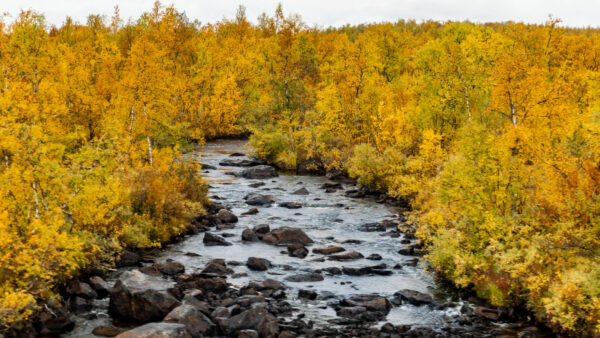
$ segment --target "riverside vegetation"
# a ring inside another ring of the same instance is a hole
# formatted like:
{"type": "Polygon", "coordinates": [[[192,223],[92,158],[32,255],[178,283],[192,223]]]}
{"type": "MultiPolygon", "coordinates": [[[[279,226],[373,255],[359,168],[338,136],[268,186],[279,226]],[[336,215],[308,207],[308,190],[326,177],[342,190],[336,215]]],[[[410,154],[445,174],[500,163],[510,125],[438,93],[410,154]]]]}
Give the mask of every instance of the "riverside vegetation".
{"type": "Polygon", "coordinates": [[[261,15],[257,24],[249,23],[241,6],[235,18],[208,25],[189,20],[182,12],[158,4],[136,21],[124,23],[117,13],[110,19],[91,15],[85,25],[67,19],[61,27],[48,27],[42,14],[26,10],[10,21],[6,17],[0,27],[0,319],[1,329],[18,327],[47,301],[57,301],[56,286],[87,268],[109,266],[122,247],[154,247],[182,233],[207,202],[205,186],[197,174],[197,164],[185,161],[180,154],[191,144],[222,136],[249,134],[252,154],[285,169],[313,172],[342,169],[366,186],[411,203],[410,221],[416,226],[433,268],[460,287],[474,288],[481,297],[498,306],[524,306],[559,333],[594,336],[600,334],[600,112],[600,31],[565,28],[552,18],[543,26],[517,23],[486,24],[403,21],[325,29],[305,25],[297,15],[284,16],[280,5],[273,16],[261,15]]]}

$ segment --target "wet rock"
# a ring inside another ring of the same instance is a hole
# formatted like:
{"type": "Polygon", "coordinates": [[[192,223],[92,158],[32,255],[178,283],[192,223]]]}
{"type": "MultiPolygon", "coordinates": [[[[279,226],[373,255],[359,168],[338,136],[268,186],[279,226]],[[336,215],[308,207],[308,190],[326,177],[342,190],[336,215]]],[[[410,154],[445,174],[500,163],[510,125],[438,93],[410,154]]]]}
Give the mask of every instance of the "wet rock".
{"type": "Polygon", "coordinates": [[[285,280],[291,282],[312,282],[323,281],[324,279],[322,275],[318,273],[300,273],[302,274],[298,274],[285,277],[285,280]]]}
{"type": "Polygon", "coordinates": [[[259,334],[256,330],[252,330],[248,329],[246,330],[242,330],[238,331],[237,338],[259,338],[259,334]]]}
{"type": "Polygon", "coordinates": [[[38,329],[40,335],[57,335],[65,332],[70,331],[74,328],[74,324],[65,308],[56,304],[50,302],[45,304],[41,311],[34,316],[33,320],[34,324],[38,329]]]}
{"type": "Polygon", "coordinates": [[[268,260],[261,258],[253,257],[249,257],[246,264],[249,269],[256,271],[265,271],[269,269],[271,265],[271,264],[268,260]]]}
{"type": "Polygon", "coordinates": [[[116,326],[112,325],[100,325],[102,326],[95,327],[92,332],[94,335],[106,337],[113,337],[123,332],[123,329],[117,328],[116,326]]]}
{"type": "Polygon", "coordinates": [[[207,232],[204,235],[203,241],[204,245],[209,246],[228,246],[232,245],[231,243],[227,241],[222,237],[218,235],[207,232]]]}
{"type": "Polygon", "coordinates": [[[341,243],[344,244],[360,244],[364,241],[356,239],[355,239],[347,239],[349,240],[345,240],[341,243]]]}
{"type": "Polygon", "coordinates": [[[220,264],[213,262],[209,262],[202,271],[203,274],[214,274],[222,276],[230,274],[234,273],[233,272],[233,270],[225,266],[225,264],[220,264]]]}
{"type": "Polygon", "coordinates": [[[311,252],[318,254],[328,255],[345,251],[345,248],[344,248],[340,246],[330,245],[325,247],[315,248],[311,252]]]}
{"type": "Polygon", "coordinates": [[[333,275],[340,275],[342,274],[342,270],[340,268],[336,267],[329,267],[322,269],[322,270],[327,272],[333,275]]]}
{"type": "Polygon", "coordinates": [[[364,294],[362,295],[356,295],[349,298],[345,299],[340,302],[340,306],[345,307],[362,307],[369,311],[377,312],[383,315],[383,317],[388,314],[392,306],[390,302],[387,298],[374,294],[364,294]]]}
{"type": "Polygon", "coordinates": [[[265,165],[260,165],[251,167],[240,172],[238,176],[249,179],[264,179],[271,178],[279,176],[276,171],[273,167],[265,165]]]}
{"type": "Polygon", "coordinates": [[[273,197],[272,195],[265,195],[257,193],[250,193],[244,197],[245,201],[247,204],[256,206],[269,205],[273,203],[274,202],[273,197]]]}
{"type": "Polygon", "coordinates": [[[366,192],[364,190],[360,190],[352,189],[354,190],[349,190],[345,192],[345,194],[347,197],[356,198],[362,198],[366,196],[366,192]]]}
{"type": "Polygon", "coordinates": [[[122,338],[190,338],[192,337],[185,325],[176,323],[170,323],[159,322],[155,323],[149,323],[131,330],[126,331],[115,337],[122,338]]]}
{"type": "Polygon", "coordinates": [[[133,252],[126,250],[124,250],[120,255],[116,262],[116,266],[118,267],[137,266],[140,264],[140,259],[139,255],[133,252]]]}
{"type": "Polygon", "coordinates": [[[247,211],[241,214],[244,215],[254,215],[259,213],[257,212],[259,212],[257,208],[252,208],[247,211]]]}
{"type": "Polygon", "coordinates": [[[266,185],[264,182],[256,182],[248,185],[250,186],[248,187],[255,188],[256,188],[266,185]]]}
{"type": "Polygon", "coordinates": [[[164,320],[166,322],[184,324],[187,329],[192,336],[193,337],[202,337],[212,332],[215,326],[211,320],[193,306],[184,304],[184,305],[179,306],[168,313],[164,320]]]}
{"type": "Polygon", "coordinates": [[[364,307],[360,306],[355,306],[351,307],[345,307],[341,308],[336,312],[338,316],[345,317],[355,317],[362,313],[366,312],[368,310],[364,307]]]}
{"type": "Polygon", "coordinates": [[[323,164],[320,160],[314,159],[309,159],[300,163],[297,168],[297,173],[300,175],[321,175],[325,174],[325,168],[323,164]]]}
{"type": "Polygon", "coordinates": [[[69,309],[74,312],[79,312],[88,311],[92,309],[92,303],[87,299],[80,297],[76,297],[74,298],[69,300],[69,309]]]}
{"type": "Polygon", "coordinates": [[[109,288],[110,288],[108,284],[105,280],[98,276],[94,276],[89,278],[89,283],[92,288],[97,294],[99,299],[100,298],[104,298],[108,296],[109,292],[109,288]]]}
{"type": "Polygon", "coordinates": [[[308,244],[313,243],[312,239],[305,234],[304,231],[298,228],[284,226],[276,229],[274,229],[267,234],[265,234],[262,240],[270,244],[280,245],[283,244],[291,244],[293,243],[305,245],[308,244]]]}
{"type": "Polygon", "coordinates": [[[372,254],[368,256],[365,258],[368,260],[382,260],[382,256],[378,254],[372,254]]]}
{"type": "Polygon", "coordinates": [[[388,275],[392,274],[391,270],[386,270],[386,264],[380,264],[378,265],[367,266],[359,267],[342,267],[342,272],[347,275],[356,276],[361,276],[369,274],[388,275]]]}
{"type": "Polygon", "coordinates": [[[279,329],[279,325],[276,318],[273,316],[266,316],[261,319],[261,320],[258,325],[257,329],[259,333],[262,337],[275,337],[278,335],[279,329]]]}
{"type": "Polygon", "coordinates": [[[258,238],[256,234],[253,230],[249,229],[246,229],[242,231],[242,236],[241,234],[242,241],[246,241],[251,242],[258,241],[258,238]]]}
{"type": "Polygon", "coordinates": [[[288,254],[292,257],[304,258],[308,255],[308,251],[307,248],[300,244],[291,244],[287,246],[288,254]]]}
{"type": "Polygon", "coordinates": [[[309,195],[309,191],[305,188],[301,188],[297,190],[292,193],[294,195],[309,195]]]}
{"type": "Polygon", "coordinates": [[[325,183],[321,185],[321,189],[328,190],[339,190],[343,189],[343,187],[341,183],[325,183]]]}
{"type": "Polygon", "coordinates": [[[186,251],[185,256],[192,257],[200,257],[201,255],[197,253],[193,252],[187,252],[186,251]]]}
{"type": "Polygon", "coordinates": [[[490,308],[480,306],[476,307],[475,307],[474,311],[475,315],[489,320],[494,321],[498,320],[500,317],[500,313],[498,310],[490,308]]]}
{"type": "Polygon", "coordinates": [[[221,320],[219,323],[222,331],[227,335],[232,335],[238,331],[250,329],[260,331],[260,327],[266,329],[264,321],[277,323],[276,318],[263,307],[256,307],[245,311],[228,319],[221,320]]]}
{"type": "Polygon", "coordinates": [[[327,258],[330,260],[342,261],[355,260],[363,258],[364,256],[360,253],[356,251],[346,251],[348,252],[338,253],[340,254],[331,255],[327,258]]]}
{"type": "Polygon", "coordinates": [[[404,265],[414,267],[416,267],[418,263],[418,259],[416,258],[411,258],[413,259],[409,259],[404,262],[404,265]]]}
{"type": "Polygon", "coordinates": [[[430,304],[434,302],[433,298],[429,295],[415,290],[404,289],[399,291],[394,294],[395,299],[415,305],[419,305],[430,304]]]}
{"type": "Polygon", "coordinates": [[[205,301],[206,296],[202,290],[192,289],[193,290],[188,290],[183,298],[182,303],[194,306],[198,310],[205,314],[210,314],[210,307],[209,303],[205,301]]]}
{"type": "Polygon", "coordinates": [[[177,262],[172,260],[168,260],[164,263],[157,263],[153,264],[156,270],[164,274],[172,276],[186,272],[185,271],[185,267],[179,262],[177,262]]]}
{"type": "Polygon", "coordinates": [[[246,155],[243,153],[235,152],[229,155],[231,157],[242,157],[246,155]]]}
{"type": "Polygon", "coordinates": [[[317,294],[315,291],[304,289],[300,289],[298,292],[298,298],[303,298],[307,299],[314,300],[317,298],[317,294]]]}
{"type": "Polygon", "coordinates": [[[140,323],[144,323],[152,321],[161,320],[167,313],[180,304],[168,291],[175,284],[160,278],[148,275],[143,273],[138,270],[132,270],[123,273],[118,279],[114,287],[110,292],[109,313],[113,316],[119,319],[128,320],[140,323]]]}
{"type": "Polygon", "coordinates": [[[302,204],[298,202],[282,202],[278,204],[280,205],[278,206],[283,207],[289,209],[297,209],[302,208],[302,204]]]}
{"type": "Polygon", "coordinates": [[[251,167],[258,166],[264,163],[261,162],[252,160],[245,160],[247,159],[237,161],[235,160],[230,159],[226,159],[219,162],[220,167],[221,166],[242,167],[251,167]]]}
{"type": "Polygon", "coordinates": [[[234,223],[238,222],[238,217],[230,211],[226,209],[223,209],[219,210],[215,217],[221,222],[224,223],[234,223]]]}
{"type": "Polygon", "coordinates": [[[76,280],[71,280],[67,286],[67,294],[72,297],[80,297],[86,299],[94,299],[98,297],[97,292],[93,290],[91,286],[87,283],[80,282],[76,280]]]}
{"type": "Polygon", "coordinates": [[[270,226],[267,224],[259,224],[255,226],[254,226],[252,230],[257,234],[265,234],[269,232],[270,232],[270,226]]]}

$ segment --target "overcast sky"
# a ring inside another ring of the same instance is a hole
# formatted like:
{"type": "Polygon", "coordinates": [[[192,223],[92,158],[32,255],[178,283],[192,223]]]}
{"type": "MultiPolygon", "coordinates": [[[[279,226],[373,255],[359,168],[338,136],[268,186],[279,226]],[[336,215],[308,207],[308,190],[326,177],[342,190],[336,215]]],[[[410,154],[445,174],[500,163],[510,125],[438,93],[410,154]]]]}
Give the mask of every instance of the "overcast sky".
{"type": "MultiPolygon", "coordinates": [[[[224,18],[232,18],[239,4],[246,6],[248,18],[255,23],[258,15],[264,12],[271,14],[280,1],[286,13],[299,13],[305,22],[311,25],[316,24],[324,27],[351,24],[412,19],[422,20],[431,19],[440,21],[455,20],[468,20],[475,22],[522,21],[532,23],[542,23],[546,21],[549,14],[562,20],[564,25],[580,27],[592,26],[596,27],[600,26],[600,0],[395,0],[233,0],[172,0],[161,2],[166,5],[173,4],[180,11],[184,11],[190,19],[197,19],[203,23],[214,22],[224,18]]],[[[6,11],[14,17],[21,9],[33,9],[44,13],[49,24],[60,25],[68,15],[80,23],[85,23],[88,14],[104,14],[110,17],[115,5],[119,5],[122,18],[130,18],[137,19],[143,12],[150,11],[155,0],[129,0],[125,1],[105,0],[0,0],[0,11],[6,11]]]]}

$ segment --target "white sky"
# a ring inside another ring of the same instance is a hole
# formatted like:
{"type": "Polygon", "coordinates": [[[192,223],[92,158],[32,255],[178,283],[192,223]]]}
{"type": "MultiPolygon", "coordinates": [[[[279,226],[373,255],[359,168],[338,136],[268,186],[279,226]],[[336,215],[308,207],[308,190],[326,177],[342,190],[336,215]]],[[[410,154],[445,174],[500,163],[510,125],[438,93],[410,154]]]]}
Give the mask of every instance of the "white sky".
{"type": "MultiPolygon", "coordinates": [[[[247,9],[247,17],[254,22],[260,13],[265,12],[271,15],[280,1],[285,13],[299,13],[308,25],[317,24],[324,27],[351,24],[412,19],[422,20],[431,19],[440,21],[455,20],[468,20],[475,22],[521,21],[531,23],[544,23],[550,15],[563,21],[563,25],[579,27],[600,27],[600,0],[371,0],[182,0],[163,0],[162,3],[167,5],[174,4],[179,11],[184,11],[191,20],[197,19],[203,23],[215,22],[225,17],[232,19],[239,4],[243,4],[247,9]]],[[[143,12],[150,11],[155,0],[129,0],[125,1],[109,0],[0,0],[0,12],[7,12],[14,17],[22,9],[33,9],[44,13],[49,24],[60,25],[68,15],[76,21],[85,23],[88,14],[104,14],[111,17],[115,5],[119,5],[122,19],[137,19],[143,12]]]]}

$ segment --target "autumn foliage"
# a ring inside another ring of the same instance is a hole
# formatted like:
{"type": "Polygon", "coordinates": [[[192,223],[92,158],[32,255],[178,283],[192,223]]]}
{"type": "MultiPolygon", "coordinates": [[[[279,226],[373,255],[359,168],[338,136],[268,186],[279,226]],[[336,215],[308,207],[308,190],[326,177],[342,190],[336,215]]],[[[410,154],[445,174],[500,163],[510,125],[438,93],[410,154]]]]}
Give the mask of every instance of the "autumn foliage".
{"type": "Polygon", "coordinates": [[[390,195],[412,202],[410,217],[429,252],[428,259],[436,270],[459,286],[473,289],[496,306],[524,305],[555,330],[576,335],[600,335],[600,32],[592,29],[568,29],[552,18],[544,25],[447,23],[406,21],[325,29],[305,25],[297,15],[285,16],[280,6],[273,16],[262,15],[251,25],[241,7],[234,19],[201,25],[172,8],[157,6],[134,22],[123,23],[117,13],[110,19],[92,15],[84,26],[68,20],[60,27],[48,27],[39,13],[23,12],[10,25],[6,19],[0,32],[0,315],[5,326],[28,317],[39,298],[53,297],[53,286],[87,265],[96,264],[124,246],[154,246],[181,232],[202,206],[205,193],[195,167],[181,156],[182,149],[207,138],[250,132],[252,152],[282,168],[293,170],[310,158],[330,169],[344,169],[363,185],[384,190],[390,195]]]}

